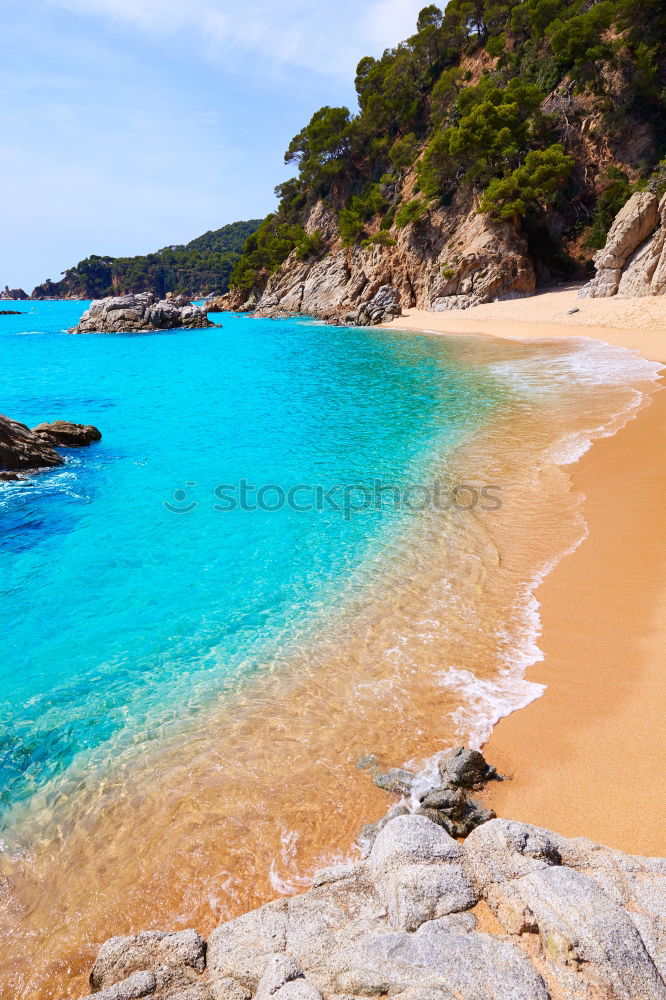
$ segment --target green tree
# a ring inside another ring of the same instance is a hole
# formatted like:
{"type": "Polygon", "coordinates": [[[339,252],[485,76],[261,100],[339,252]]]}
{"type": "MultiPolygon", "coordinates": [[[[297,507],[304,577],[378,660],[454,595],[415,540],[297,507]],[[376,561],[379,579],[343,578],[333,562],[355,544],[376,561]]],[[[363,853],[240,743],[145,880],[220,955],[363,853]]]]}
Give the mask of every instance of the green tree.
{"type": "Polygon", "coordinates": [[[523,164],[504,177],[492,179],[480,201],[479,211],[491,214],[493,218],[505,220],[519,220],[529,212],[549,205],[557,191],[568,178],[573,167],[574,160],[565,153],[562,144],[555,144],[544,150],[534,150],[528,153],[523,164]]]}

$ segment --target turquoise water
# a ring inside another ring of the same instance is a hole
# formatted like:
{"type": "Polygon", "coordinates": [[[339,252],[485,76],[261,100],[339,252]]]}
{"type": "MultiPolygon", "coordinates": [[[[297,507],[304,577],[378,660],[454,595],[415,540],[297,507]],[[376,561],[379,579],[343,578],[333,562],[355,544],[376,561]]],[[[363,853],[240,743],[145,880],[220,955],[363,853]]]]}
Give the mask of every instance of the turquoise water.
{"type": "MultiPolygon", "coordinates": [[[[325,510],[229,510],[216,487],[245,480],[254,486],[305,487],[295,498],[301,508],[320,491],[355,483],[398,485],[419,481],[435,455],[442,458],[498,408],[503,397],[497,384],[458,363],[444,340],[389,332],[326,327],[305,321],[271,321],[224,315],[222,328],[143,335],[66,335],[87,303],[19,303],[25,315],[0,317],[3,413],[29,424],[59,418],[98,425],[104,438],[88,449],[66,451],[67,465],[20,483],[0,484],[2,627],[0,635],[0,802],[3,812],[88,755],[111,755],[115,740],[157,739],[166,724],[195,714],[240,676],[271,663],[333,613],[340,594],[362,582],[364,565],[413,514],[385,505],[346,516],[340,487],[325,510]]],[[[263,506],[276,507],[279,491],[265,490],[263,506]]]]}

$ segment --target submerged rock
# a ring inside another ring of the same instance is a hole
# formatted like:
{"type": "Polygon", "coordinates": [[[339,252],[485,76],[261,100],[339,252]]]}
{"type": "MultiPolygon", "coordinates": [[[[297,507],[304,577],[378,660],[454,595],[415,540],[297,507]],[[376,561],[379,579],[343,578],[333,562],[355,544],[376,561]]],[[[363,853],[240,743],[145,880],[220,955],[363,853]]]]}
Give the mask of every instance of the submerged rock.
{"type": "Polygon", "coordinates": [[[208,318],[206,310],[191,304],[190,300],[182,296],[159,300],[151,293],[112,297],[93,301],[89,309],[84,312],[78,325],[70,329],[69,333],[118,333],[151,332],[168,329],[211,327],[215,325],[208,318]]]}

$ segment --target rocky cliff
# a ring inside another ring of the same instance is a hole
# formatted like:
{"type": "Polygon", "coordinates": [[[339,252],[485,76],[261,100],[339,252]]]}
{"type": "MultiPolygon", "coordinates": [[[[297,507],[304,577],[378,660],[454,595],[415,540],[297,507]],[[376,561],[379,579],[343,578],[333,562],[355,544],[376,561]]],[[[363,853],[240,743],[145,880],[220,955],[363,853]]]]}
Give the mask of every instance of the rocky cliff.
{"type": "Polygon", "coordinates": [[[4,290],[0,291],[0,300],[11,300],[15,301],[28,299],[28,295],[23,289],[19,288],[10,289],[6,284],[4,290]]]}
{"type": "Polygon", "coordinates": [[[666,194],[659,201],[655,193],[648,192],[637,192],[632,195],[617,215],[608,233],[606,244],[594,257],[596,275],[579,293],[581,297],[638,296],[666,294],[666,194]]]}
{"type": "Polygon", "coordinates": [[[401,314],[402,309],[414,307],[438,311],[472,306],[484,302],[533,294],[537,280],[524,237],[511,225],[492,221],[462,197],[449,209],[441,208],[401,229],[394,229],[385,244],[345,247],[340,242],[336,214],[320,200],[312,209],[304,227],[307,234],[325,233],[329,252],[303,260],[294,252],[272,276],[260,294],[254,290],[247,298],[237,292],[229,301],[228,307],[240,310],[253,309],[256,316],[285,316],[301,313],[329,321],[356,323],[360,325],[376,324],[401,314]]]}
{"type": "Polygon", "coordinates": [[[92,302],[88,310],[84,312],[78,325],[69,330],[70,333],[121,333],[152,332],[165,329],[196,328],[210,327],[215,325],[208,318],[205,310],[193,305],[186,297],[178,296],[159,300],[151,292],[142,294],[110,297],[92,302]]]}
{"type": "Polygon", "coordinates": [[[143,997],[180,1000],[360,1000],[390,996],[402,1000],[666,1000],[666,859],[633,857],[582,839],[568,839],[535,826],[495,818],[474,830],[462,845],[423,815],[397,816],[381,830],[367,859],[317,872],[308,893],[277,900],[218,927],[206,942],[193,929],[171,933],[156,931],[110,939],[102,946],[91,973],[92,1000],[131,1000],[143,997]]]}

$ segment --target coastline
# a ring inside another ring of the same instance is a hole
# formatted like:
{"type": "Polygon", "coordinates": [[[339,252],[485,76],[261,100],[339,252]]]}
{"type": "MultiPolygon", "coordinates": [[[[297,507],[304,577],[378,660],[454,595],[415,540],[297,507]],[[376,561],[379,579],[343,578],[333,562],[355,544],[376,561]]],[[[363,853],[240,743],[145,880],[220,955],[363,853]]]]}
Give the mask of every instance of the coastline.
{"type": "MultiPolygon", "coordinates": [[[[663,497],[666,486],[666,396],[660,391],[615,435],[600,440],[567,471],[582,502],[588,537],[572,552],[564,556],[537,589],[542,629],[539,644],[545,658],[527,670],[526,679],[547,685],[543,696],[498,722],[484,749],[489,759],[514,779],[493,788],[486,798],[499,815],[553,828],[568,836],[584,836],[636,854],[666,854],[666,834],[655,806],[655,780],[660,771],[660,742],[666,699],[663,651],[666,646],[666,541],[663,537],[663,497]]],[[[516,300],[449,314],[414,313],[389,325],[395,328],[443,333],[473,332],[510,339],[528,339],[584,336],[636,350],[648,359],[666,362],[666,300],[580,300],[588,313],[566,315],[574,291],[566,290],[523,300],[516,300]],[[581,322],[594,317],[598,326],[581,322]]]]}

